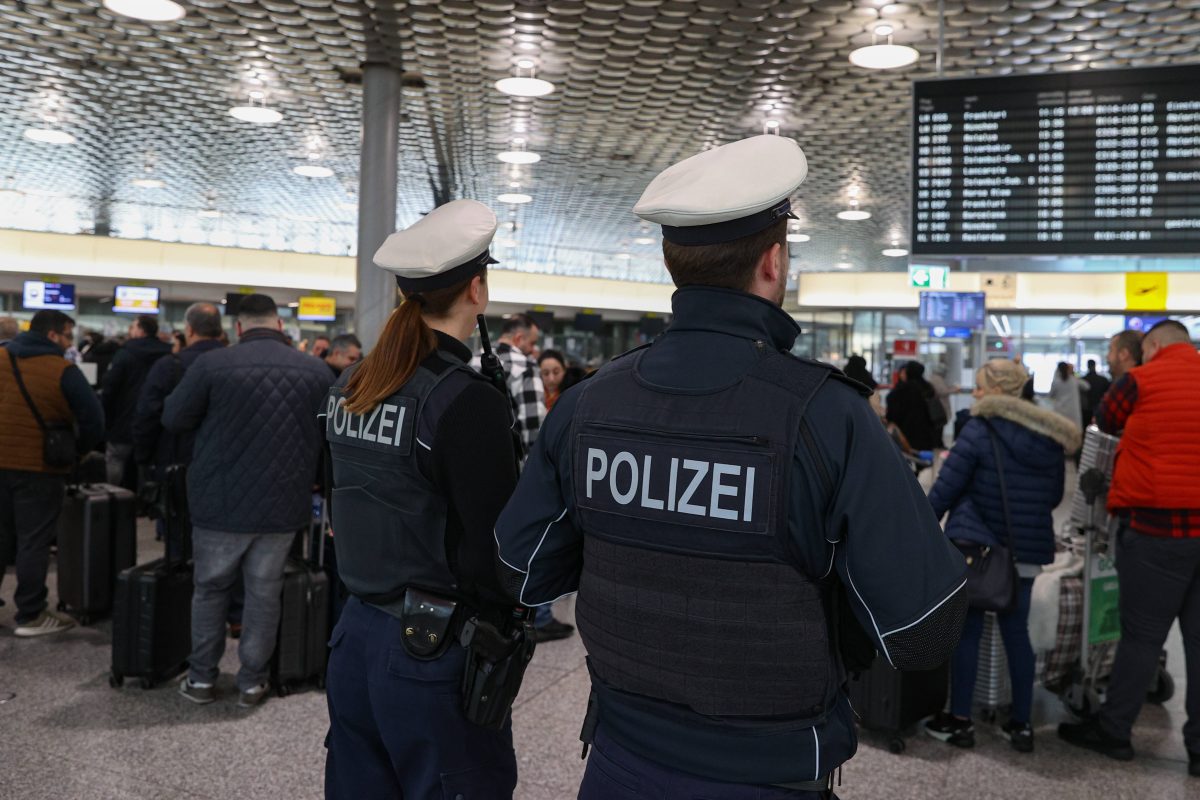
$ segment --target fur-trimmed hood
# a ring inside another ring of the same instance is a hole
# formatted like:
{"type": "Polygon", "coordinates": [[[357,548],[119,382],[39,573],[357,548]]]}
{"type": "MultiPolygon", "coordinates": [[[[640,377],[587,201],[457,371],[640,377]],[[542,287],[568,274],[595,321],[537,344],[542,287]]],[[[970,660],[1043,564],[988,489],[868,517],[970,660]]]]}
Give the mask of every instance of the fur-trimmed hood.
{"type": "Polygon", "coordinates": [[[970,411],[973,417],[1005,419],[1052,440],[1062,446],[1067,454],[1072,454],[1079,450],[1082,444],[1082,432],[1072,421],[1060,414],[1044,409],[1037,405],[1025,400],[1005,395],[987,395],[976,402],[970,411]]]}

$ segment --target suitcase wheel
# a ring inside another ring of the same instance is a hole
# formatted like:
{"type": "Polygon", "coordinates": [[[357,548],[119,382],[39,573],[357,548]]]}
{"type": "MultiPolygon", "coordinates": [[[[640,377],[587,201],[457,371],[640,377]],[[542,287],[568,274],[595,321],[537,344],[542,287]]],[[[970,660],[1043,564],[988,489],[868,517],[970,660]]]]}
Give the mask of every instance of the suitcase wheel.
{"type": "Polygon", "coordinates": [[[1153,704],[1160,705],[1167,703],[1174,696],[1175,690],[1175,684],[1173,678],[1165,669],[1160,667],[1157,674],[1155,681],[1147,695],[1147,701],[1153,704]]]}
{"type": "Polygon", "coordinates": [[[904,753],[906,749],[906,742],[903,738],[896,736],[889,741],[888,748],[891,753],[898,755],[904,753]]]}
{"type": "Polygon", "coordinates": [[[119,672],[111,672],[108,681],[111,688],[118,689],[124,685],[124,678],[119,672]]]}

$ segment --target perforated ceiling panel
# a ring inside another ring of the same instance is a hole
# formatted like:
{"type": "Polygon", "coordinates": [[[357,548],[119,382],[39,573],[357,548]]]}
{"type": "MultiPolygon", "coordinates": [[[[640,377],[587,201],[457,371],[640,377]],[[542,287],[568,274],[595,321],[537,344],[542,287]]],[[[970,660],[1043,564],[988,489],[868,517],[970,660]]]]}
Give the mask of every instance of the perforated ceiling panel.
{"type": "MultiPolygon", "coordinates": [[[[933,75],[938,25],[936,1],[882,4],[871,0],[614,0],[361,2],[349,0],[197,0],[179,23],[146,23],[116,16],[92,0],[0,0],[0,51],[6,83],[0,98],[0,189],[0,214],[6,226],[330,253],[353,252],[361,94],[354,82],[364,60],[385,60],[410,74],[401,132],[399,222],[407,225],[440,200],[466,196],[489,202],[507,224],[495,249],[507,267],[663,281],[656,231],[644,229],[629,210],[648,181],[662,168],[703,148],[763,131],[765,119],[778,119],[780,134],[797,138],[810,158],[810,176],[796,200],[809,243],[792,246],[795,269],[894,268],[905,262],[878,254],[893,239],[908,242],[909,81],[933,75]],[[895,40],[921,50],[918,65],[890,73],[851,67],[847,53],[869,41],[881,19],[896,28],[895,40]],[[492,87],[526,57],[558,91],[537,100],[513,100],[492,87]],[[275,126],[257,126],[230,118],[227,109],[257,89],[285,119],[275,126]],[[543,160],[515,171],[495,158],[521,136],[543,160]],[[22,138],[27,127],[62,129],[78,138],[74,145],[46,145],[22,138]],[[872,220],[845,223],[834,218],[855,193],[872,220]],[[534,202],[509,208],[495,199],[516,183],[534,202]],[[328,166],[334,178],[305,178],[291,172],[298,163],[328,166]],[[135,178],[161,179],[163,189],[138,188],[135,178]]],[[[1089,0],[948,0],[945,10],[945,75],[953,76],[1163,64],[1192,59],[1200,42],[1200,0],[1093,2],[1089,0]]]]}

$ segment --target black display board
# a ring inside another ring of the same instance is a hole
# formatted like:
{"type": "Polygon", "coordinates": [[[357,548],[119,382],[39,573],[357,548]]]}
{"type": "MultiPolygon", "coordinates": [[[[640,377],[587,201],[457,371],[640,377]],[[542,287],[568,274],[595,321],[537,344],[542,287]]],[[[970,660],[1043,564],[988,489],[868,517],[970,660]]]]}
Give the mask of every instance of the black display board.
{"type": "Polygon", "coordinates": [[[1200,250],[1200,65],[920,82],[914,84],[912,251],[914,255],[1192,254],[1200,250]]]}

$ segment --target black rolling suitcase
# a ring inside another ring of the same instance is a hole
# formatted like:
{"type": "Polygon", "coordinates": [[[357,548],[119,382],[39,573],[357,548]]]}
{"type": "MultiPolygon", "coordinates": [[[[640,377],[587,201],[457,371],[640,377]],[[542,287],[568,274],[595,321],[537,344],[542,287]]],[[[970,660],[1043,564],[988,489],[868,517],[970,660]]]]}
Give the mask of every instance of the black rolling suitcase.
{"type": "Polygon", "coordinates": [[[894,754],[904,752],[906,745],[902,733],[920,720],[943,710],[947,696],[949,680],[949,664],[929,671],[898,671],[889,666],[885,659],[877,658],[871,668],[849,681],[847,689],[851,704],[863,728],[880,731],[890,735],[889,748],[894,754]]]}
{"type": "Polygon", "coordinates": [[[58,525],[57,580],[59,601],[58,610],[67,612],[85,625],[111,612],[117,574],[136,564],[136,510],[134,494],[126,489],[108,484],[84,484],[68,487],[58,525]]]}
{"type": "Polygon", "coordinates": [[[285,566],[281,613],[276,648],[271,661],[271,681],[278,695],[285,696],[302,684],[312,682],[323,689],[328,655],[327,645],[330,634],[330,583],[323,564],[324,547],[309,530],[301,536],[307,541],[308,559],[289,558],[285,566]]]}
{"type": "Polygon", "coordinates": [[[187,513],[183,466],[172,466],[166,471],[164,491],[166,499],[163,517],[166,525],[165,557],[125,570],[117,578],[113,622],[112,667],[109,684],[119,688],[126,678],[138,678],[142,688],[147,689],[182,672],[186,667],[191,648],[191,605],[193,590],[193,568],[190,558],[190,521],[187,513]]]}

